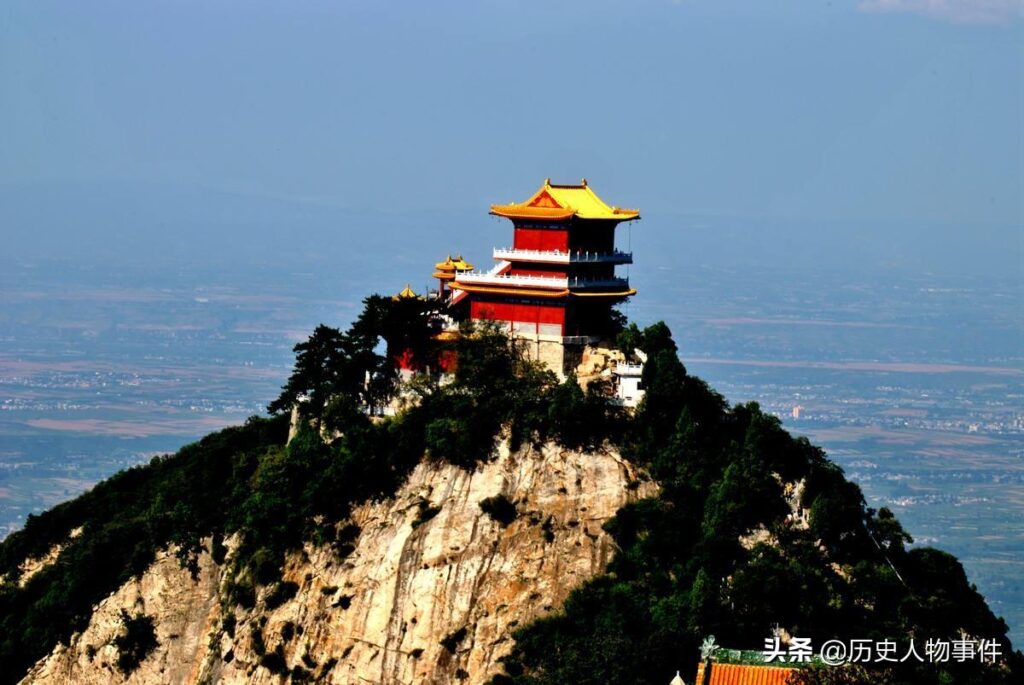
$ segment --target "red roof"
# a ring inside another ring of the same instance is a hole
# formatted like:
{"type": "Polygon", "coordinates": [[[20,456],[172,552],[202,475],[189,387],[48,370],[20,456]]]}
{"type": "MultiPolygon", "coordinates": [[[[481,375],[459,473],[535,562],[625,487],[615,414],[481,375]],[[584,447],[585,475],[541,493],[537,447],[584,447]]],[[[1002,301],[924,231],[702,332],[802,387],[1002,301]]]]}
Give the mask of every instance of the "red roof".
{"type": "MultiPolygon", "coordinates": [[[[787,685],[790,676],[794,673],[796,669],[770,666],[756,665],[722,664],[712,662],[709,685],[787,685]]],[[[700,663],[698,667],[695,685],[703,685],[703,678],[704,664],[700,663]]]]}

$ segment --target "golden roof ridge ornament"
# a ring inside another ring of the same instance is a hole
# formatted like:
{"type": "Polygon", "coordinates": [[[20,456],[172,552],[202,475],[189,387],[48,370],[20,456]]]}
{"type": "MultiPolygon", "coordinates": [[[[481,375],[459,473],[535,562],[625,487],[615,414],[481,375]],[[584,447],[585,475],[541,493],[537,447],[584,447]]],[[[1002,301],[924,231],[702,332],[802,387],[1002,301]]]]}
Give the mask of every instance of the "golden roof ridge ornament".
{"type": "Polygon", "coordinates": [[[704,638],[700,647],[702,659],[706,660],[712,657],[719,647],[716,643],[715,635],[709,635],[704,638]]]}

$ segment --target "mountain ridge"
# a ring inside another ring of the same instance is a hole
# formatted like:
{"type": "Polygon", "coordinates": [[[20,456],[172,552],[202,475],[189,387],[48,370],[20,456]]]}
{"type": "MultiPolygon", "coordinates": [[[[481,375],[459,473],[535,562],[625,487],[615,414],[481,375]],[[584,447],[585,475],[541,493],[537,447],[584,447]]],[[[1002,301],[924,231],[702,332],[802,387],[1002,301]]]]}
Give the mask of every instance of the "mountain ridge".
{"type": "MultiPolygon", "coordinates": [[[[208,437],[178,454],[117,475],[81,497],[34,518],[0,546],[0,616],[0,671],[19,677],[60,644],[76,643],[94,618],[94,606],[143,577],[155,559],[176,561],[184,572],[201,578],[208,558],[221,575],[210,636],[249,627],[247,648],[229,649],[246,674],[223,682],[271,682],[274,678],[346,683],[368,676],[356,650],[310,661],[282,646],[324,627],[318,619],[267,628],[258,619],[309,594],[301,559],[313,549],[328,550],[341,564],[357,551],[368,529],[354,520],[363,507],[394,499],[423,467],[451,473],[454,480],[495,469],[521,450],[575,454],[581,469],[593,468],[619,452],[633,474],[597,490],[617,504],[596,530],[586,529],[611,549],[557,593],[524,586],[550,609],[509,623],[489,636],[508,647],[499,660],[459,663],[455,658],[474,631],[448,622],[423,636],[398,619],[396,633],[418,636],[402,664],[417,650],[432,666],[421,672],[373,671],[381,681],[530,683],[661,683],[696,661],[699,641],[713,633],[729,647],[758,649],[776,626],[789,635],[810,638],[949,639],[962,634],[999,641],[1005,658],[999,663],[910,664],[800,673],[807,683],[1010,683],[1020,670],[1020,656],[953,556],[928,548],[916,548],[890,511],[868,509],[859,488],[806,439],[794,439],[754,403],[732,406],[683,367],[667,326],[628,327],[621,336],[623,350],[645,349],[644,400],[634,414],[608,401],[599,381],[584,392],[572,377],[560,384],[499,331],[467,328],[454,344],[459,366],[446,382],[423,375],[400,389],[414,399],[393,418],[369,418],[363,409],[397,391],[382,384],[364,385],[367,370],[386,370],[391,357],[374,351],[382,338],[390,347],[433,343],[410,328],[419,318],[396,322],[391,304],[370,298],[364,316],[347,332],[317,329],[310,341],[297,347],[299,361],[277,407],[290,407],[298,394],[312,391],[299,432],[286,447],[287,416],[262,419],[208,437]],[[44,557],[57,543],[65,544],[55,561],[18,586],[24,559],[44,557]]],[[[542,558],[562,537],[583,535],[580,522],[533,515],[522,497],[495,485],[461,501],[465,517],[492,544],[522,527],[532,532],[527,553],[542,558]]],[[[165,682],[149,670],[169,637],[154,617],[122,605],[97,651],[111,676],[136,682],[165,682]]],[[[397,526],[411,537],[447,530],[445,508],[461,500],[422,495],[407,500],[397,526]]],[[[536,480],[564,509],[579,483],[562,473],[536,480]]],[[[370,555],[375,566],[399,565],[402,546],[383,546],[370,555]]],[[[334,608],[342,614],[359,604],[355,595],[335,589],[346,601],[334,608]]],[[[487,582],[472,592],[500,593],[508,584],[487,582]]],[[[196,682],[219,682],[220,671],[195,674],[196,682]]]]}

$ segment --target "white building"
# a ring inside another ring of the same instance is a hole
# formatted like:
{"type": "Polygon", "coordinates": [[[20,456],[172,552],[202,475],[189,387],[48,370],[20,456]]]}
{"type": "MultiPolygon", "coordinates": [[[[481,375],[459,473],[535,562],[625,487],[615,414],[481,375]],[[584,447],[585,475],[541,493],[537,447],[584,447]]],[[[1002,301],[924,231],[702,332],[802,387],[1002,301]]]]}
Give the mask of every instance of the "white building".
{"type": "Polygon", "coordinates": [[[616,397],[625,407],[634,408],[639,404],[645,393],[642,387],[642,376],[646,355],[640,350],[633,350],[642,363],[634,364],[619,362],[611,371],[617,377],[616,390],[616,397]]]}

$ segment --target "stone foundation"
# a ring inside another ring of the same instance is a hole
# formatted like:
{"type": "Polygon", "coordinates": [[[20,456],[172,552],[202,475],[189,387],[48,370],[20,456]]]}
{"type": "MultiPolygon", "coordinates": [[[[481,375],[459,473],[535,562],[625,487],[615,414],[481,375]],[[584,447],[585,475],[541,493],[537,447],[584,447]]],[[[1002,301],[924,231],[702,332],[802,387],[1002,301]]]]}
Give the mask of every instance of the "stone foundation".
{"type": "Polygon", "coordinates": [[[539,361],[555,373],[560,380],[564,380],[570,373],[574,372],[583,359],[585,343],[572,343],[566,344],[562,336],[539,335],[535,334],[515,334],[516,339],[520,341],[528,358],[534,361],[539,361]]]}

